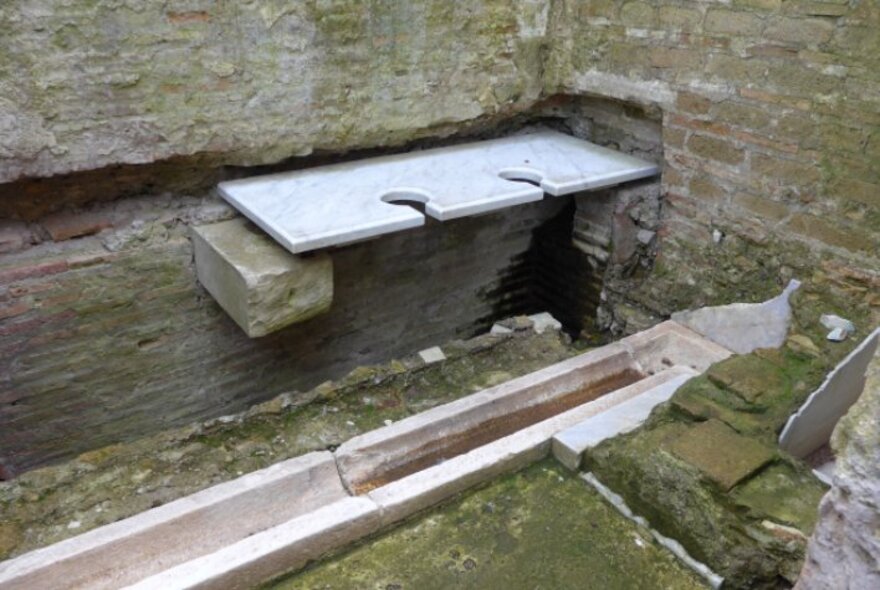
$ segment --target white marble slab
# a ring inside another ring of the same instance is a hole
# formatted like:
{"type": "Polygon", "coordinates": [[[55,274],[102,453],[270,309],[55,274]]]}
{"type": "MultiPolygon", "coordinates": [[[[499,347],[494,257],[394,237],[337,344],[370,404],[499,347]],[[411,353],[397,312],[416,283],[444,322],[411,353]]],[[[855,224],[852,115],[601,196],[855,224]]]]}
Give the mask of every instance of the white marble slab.
{"type": "Polygon", "coordinates": [[[401,199],[424,203],[427,214],[441,221],[482,213],[542,199],[545,192],[557,196],[605,187],[658,174],[657,165],[551,130],[536,133],[389,156],[221,183],[218,190],[223,197],[293,253],[348,243],[425,224],[424,215],[410,206],[390,203],[401,199]],[[526,179],[540,186],[514,180],[526,179]]]}
{"type": "Polygon", "coordinates": [[[880,346],[880,328],[876,328],[843,360],[828,374],[819,388],[813,391],[801,407],[789,419],[779,437],[779,447],[794,456],[802,459],[828,442],[835,426],[857,400],[865,388],[868,366],[880,346]]]}

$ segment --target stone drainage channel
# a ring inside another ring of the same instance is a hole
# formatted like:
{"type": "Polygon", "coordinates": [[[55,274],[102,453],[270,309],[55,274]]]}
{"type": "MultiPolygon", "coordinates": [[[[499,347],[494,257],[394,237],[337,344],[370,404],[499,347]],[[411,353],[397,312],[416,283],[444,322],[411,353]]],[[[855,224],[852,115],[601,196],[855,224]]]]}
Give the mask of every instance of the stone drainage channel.
{"type": "MultiPolygon", "coordinates": [[[[670,398],[679,386],[732,352],[671,320],[630,337],[349,440],[334,452],[315,452],[300,456],[20,557],[0,565],[0,589],[65,588],[251,588],[298,568],[325,554],[392,525],[473,486],[535,462],[551,453],[570,469],[579,469],[582,453],[607,438],[634,429],[646,419],[654,407],[670,398]]],[[[711,573],[690,562],[714,584],[711,573]]]]}

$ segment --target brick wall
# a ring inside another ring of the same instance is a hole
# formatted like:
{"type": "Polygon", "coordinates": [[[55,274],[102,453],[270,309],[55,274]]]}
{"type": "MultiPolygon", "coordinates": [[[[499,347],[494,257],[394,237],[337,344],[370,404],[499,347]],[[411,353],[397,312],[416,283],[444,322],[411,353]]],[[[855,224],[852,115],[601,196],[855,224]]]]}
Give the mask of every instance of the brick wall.
{"type": "Polygon", "coordinates": [[[772,286],[783,282],[785,274],[811,274],[814,262],[822,257],[869,271],[880,268],[880,75],[880,5],[869,0],[785,1],[780,0],[684,1],[588,0],[554,4],[552,34],[556,40],[545,73],[547,92],[609,96],[663,110],[664,184],[665,203],[660,262],[665,267],[632,293],[643,307],[663,312],[680,305],[762,296],[751,275],[772,286]]]}
{"type": "MultiPolygon", "coordinates": [[[[334,250],[335,299],[329,313],[261,339],[248,339],[196,281],[186,226],[228,216],[229,209],[211,200],[177,199],[158,207],[152,200],[120,202],[100,210],[107,223],[128,213],[137,215],[135,222],[88,237],[45,243],[0,259],[0,462],[9,473],[73,455],[98,446],[132,438],[196,420],[240,411],[285,391],[303,391],[355,367],[375,363],[488,329],[493,321],[517,313],[534,312],[529,257],[534,230],[571,203],[562,197],[482,216],[443,223],[429,221],[425,227],[334,250]]],[[[68,226],[75,226],[79,216],[71,215],[68,226]]]]}

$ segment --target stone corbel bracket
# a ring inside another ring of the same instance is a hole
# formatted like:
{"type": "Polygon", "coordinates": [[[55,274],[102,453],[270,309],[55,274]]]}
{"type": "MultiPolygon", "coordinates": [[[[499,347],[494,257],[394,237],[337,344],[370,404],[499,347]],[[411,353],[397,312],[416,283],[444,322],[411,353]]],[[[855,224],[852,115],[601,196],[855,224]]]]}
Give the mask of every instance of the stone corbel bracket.
{"type": "Polygon", "coordinates": [[[261,337],[293,324],[304,321],[329,310],[333,297],[333,267],[331,257],[325,253],[315,253],[307,257],[291,254],[270,237],[242,217],[227,221],[195,227],[191,231],[197,276],[200,282],[235,322],[252,338],[261,337]]]}

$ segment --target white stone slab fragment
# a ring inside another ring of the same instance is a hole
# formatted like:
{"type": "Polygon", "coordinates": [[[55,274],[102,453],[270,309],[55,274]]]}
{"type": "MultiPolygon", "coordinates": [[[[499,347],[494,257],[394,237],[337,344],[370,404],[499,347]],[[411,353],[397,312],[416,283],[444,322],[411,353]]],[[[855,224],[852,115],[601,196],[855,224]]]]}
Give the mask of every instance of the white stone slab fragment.
{"type": "Polygon", "coordinates": [[[702,373],[712,364],[725,359],[732,355],[731,351],[709,340],[673,321],[666,321],[641,332],[634,334],[619,341],[620,345],[628,349],[647,374],[656,373],[677,365],[689,367],[702,373]]]}
{"type": "Polygon", "coordinates": [[[773,299],[757,304],[741,303],[697,309],[673,313],[671,317],[675,321],[721,345],[739,354],[747,354],[758,348],[777,348],[785,342],[791,319],[790,296],[800,285],[799,281],[792,279],[782,293],[773,299]]]}
{"type": "Polygon", "coordinates": [[[223,197],[293,253],[347,243],[423,225],[425,216],[409,206],[391,204],[395,201],[416,201],[425,204],[425,213],[441,221],[478,214],[542,199],[545,192],[557,196],[585,190],[596,189],[655,175],[660,171],[656,165],[552,130],[536,133],[375,158],[297,171],[221,183],[218,190],[223,197]],[[536,186],[518,180],[527,180],[540,185],[536,186]]]}
{"type": "Polygon", "coordinates": [[[0,564],[0,590],[32,590],[37,588],[98,590],[121,587],[186,561],[211,552],[253,534],[347,496],[340,480],[332,453],[318,452],[288,460],[86,533],[0,564]]]}
{"type": "Polygon", "coordinates": [[[128,590],[250,590],[288,571],[297,569],[331,551],[342,547],[378,529],[379,523],[379,510],[375,503],[364,497],[350,497],[328,505],[237,542],[215,552],[182,564],[130,586],[128,590]]]}
{"type": "Polygon", "coordinates": [[[427,364],[431,364],[444,361],[446,357],[442,350],[438,345],[421,351],[418,353],[423,362],[427,364]]]}
{"type": "Polygon", "coordinates": [[[627,386],[470,451],[371,491],[368,496],[381,507],[383,525],[394,523],[458,493],[504,473],[524,467],[546,456],[550,450],[551,439],[558,433],[591,417],[596,417],[639,399],[665,380],[694,376],[694,372],[687,368],[676,367],[664,373],[627,386]]]}
{"type": "Polygon", "coordinates": [[[562,328],[562,324],[557,320],[548,312],[538,313],[527,317],[532,321],[532,326],[535,332],[542,335],[546,330],[559,330],[562,328]]]}
{"type": "Polygon", "coordinates": [[[553,437],[552,448],[554,456],[569,469],[576,470],[580,468],[583,452],[594,447],[606,439],[634,430],[645,421],[655,407],[671,398],[675,391],[698,373],[687,367],[675,366],[629,387],[638,388],[639,393],[602,413],[588,418],[558,433],[553,437]]]}
{"type": "Polygon", "coordinates": [[[472,433],[479,433],[482,427],[507,418],[516,413],[523,414],[561,397],[593,384],[600,383],[626,372],[637,375],[642,371],[626,349],[616,344],[611,344],[524,376],[404,419],[389,426],[359,435],[342,444],[335,453],[341,476],[348,489],[357,493],[370,488],[371,482],[382,481],[387,474],[425,460],[472,433]]]}
{"type": "Polygon", "coordinates": [[[829,441],[833,430],[839,420],[858,399],[865,387],[867,368],[877,349],[880,341],[880,328],[877,328],[856,347],[845,359],[840,362],[817,389],[811,393],[804,404],[790,417],[779,438],[779,447],[796,457],[803,458],[829,441]]]}

